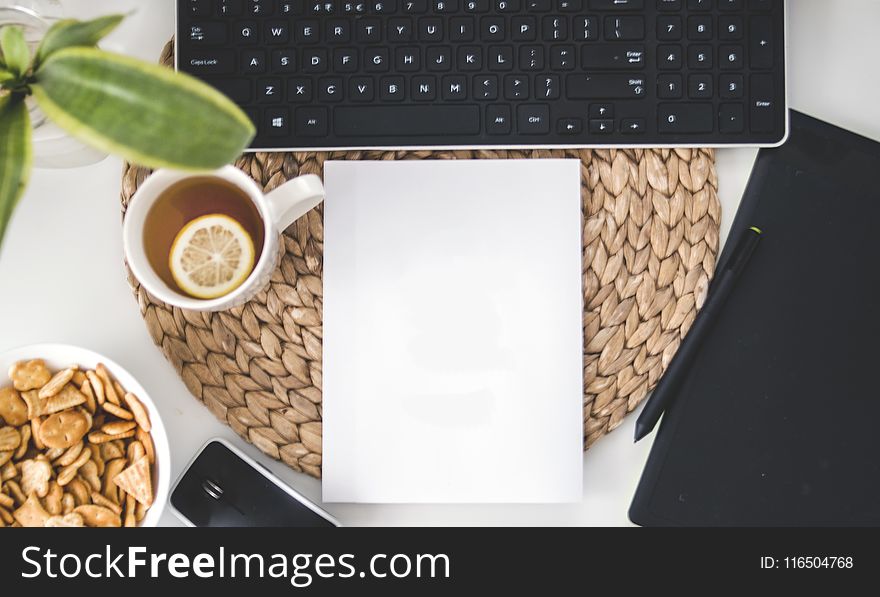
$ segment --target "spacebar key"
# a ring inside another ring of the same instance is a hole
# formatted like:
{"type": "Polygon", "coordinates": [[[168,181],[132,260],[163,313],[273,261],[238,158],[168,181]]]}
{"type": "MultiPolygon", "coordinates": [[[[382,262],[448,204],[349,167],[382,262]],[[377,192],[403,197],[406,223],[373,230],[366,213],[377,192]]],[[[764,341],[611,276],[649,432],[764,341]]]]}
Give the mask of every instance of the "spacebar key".
{"type": "Polygon", "coordinates": [[[458,105],[456,106],[387,106],[337,107],[334,111],[334,130],[337,136],[369,136],[373,137],[420,136],[477,135],[480,131],[480,108],[474,105],[458,105]]]}

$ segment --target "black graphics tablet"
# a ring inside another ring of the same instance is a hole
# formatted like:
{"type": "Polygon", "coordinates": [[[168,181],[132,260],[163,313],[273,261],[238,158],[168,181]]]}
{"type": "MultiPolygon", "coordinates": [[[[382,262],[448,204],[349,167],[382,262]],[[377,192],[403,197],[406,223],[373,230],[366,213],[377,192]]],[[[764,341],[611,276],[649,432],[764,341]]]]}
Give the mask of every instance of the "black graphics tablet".
{"type": "MultiPolygon", "coordinates": [[[[665,414],[629,512],[632,522],[647,526],[880,526],[880,258],[880,147],[879,143],[792,111],[790,141],[778,148],[761,150],[730,234],[758,225],[765,234],[704,343],[671,407],[665,414]]],[[[726,260],[733,243],[729,243],[720,261],[726,260]]]]}

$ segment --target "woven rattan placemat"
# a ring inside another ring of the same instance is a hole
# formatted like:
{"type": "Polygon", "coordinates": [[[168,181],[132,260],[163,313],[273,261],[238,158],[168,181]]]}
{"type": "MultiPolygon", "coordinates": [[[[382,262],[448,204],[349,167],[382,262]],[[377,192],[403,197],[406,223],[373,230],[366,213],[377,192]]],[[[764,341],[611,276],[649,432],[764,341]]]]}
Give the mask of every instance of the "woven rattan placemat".
{"type": "MultiPolygon", "coordinates": [[[[574,158],[581,159],[584,218],[583,242],[584,326],[584,415],[585,448],[620,424],[657,382],[691,324],[713,273],[719,241],[720,210],[713,149],[636,150],[579,150],[399,152],[263,153],[245,155],[236,164],[268,191],[303,173],[323,174],[323,161],[349,159],[392,160],[411,159],[574,158]]],[[[286,252],[268,287],[247,305],[225,312],[209,314],[173,309],[151,297],[129,273],[142,315],[152,337],[194,395],[244,439],[297,470],[320,478],[322,457],[322,213],[319,207],[297,222],[284,236],[286,252]]],[[[122,186],[123,210],[150,171],[127,165],[122,186]]],[[[170,43],[161,58],[166,65],[172,63],[170,43]]]]}

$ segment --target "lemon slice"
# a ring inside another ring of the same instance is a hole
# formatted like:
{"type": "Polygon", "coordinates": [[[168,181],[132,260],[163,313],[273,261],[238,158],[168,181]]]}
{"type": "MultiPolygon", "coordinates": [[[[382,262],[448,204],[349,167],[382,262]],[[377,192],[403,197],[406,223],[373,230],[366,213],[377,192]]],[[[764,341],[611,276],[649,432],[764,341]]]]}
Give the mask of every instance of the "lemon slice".
{"type": "Polygon", "coordinates": [[[240,223],[224,214],[213,214],[200,217],[190,222],[178,233],[170,251],[169,266],[174,280],[184,292],[199,299],[213,299],[229,294],[244,283],[254,268],[255,254],[253,240],[240,223]]]}

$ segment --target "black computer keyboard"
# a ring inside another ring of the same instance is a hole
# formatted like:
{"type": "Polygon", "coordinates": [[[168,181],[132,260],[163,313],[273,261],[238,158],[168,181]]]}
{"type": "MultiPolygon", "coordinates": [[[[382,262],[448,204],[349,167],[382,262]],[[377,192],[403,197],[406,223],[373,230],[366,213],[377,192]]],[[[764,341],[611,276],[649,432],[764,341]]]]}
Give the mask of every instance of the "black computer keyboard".
{"type": "Polygon", "coordinates": [[[784,0],[178,0],[178,68],[213,84],[245,109],[258,127],[254,149],[296,149],[431,147],[770,145],[783,141],[787,131],[784,0]]]}

